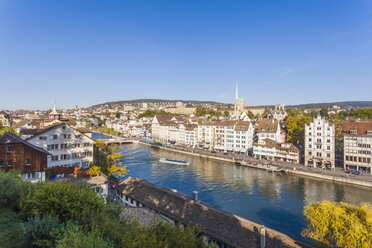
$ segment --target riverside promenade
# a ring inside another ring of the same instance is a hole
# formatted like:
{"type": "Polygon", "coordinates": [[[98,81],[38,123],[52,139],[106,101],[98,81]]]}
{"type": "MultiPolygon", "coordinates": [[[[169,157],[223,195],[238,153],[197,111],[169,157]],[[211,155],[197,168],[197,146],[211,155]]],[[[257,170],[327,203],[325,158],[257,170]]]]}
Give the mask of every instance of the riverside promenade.
{"type": "Polygon", "coordinates": [[[206,150],[174,145],[171,148],[157,145],[154,145],[141,141],[137,143],[144,145],[175,152],[217,160],[236,164],[240,164],[240,165],[273,172],[285,173],[315,178],[337,182],[356,185],[366,187],[372,187],[372,175],[368,174],[358,175],[348,174],[341,168],[336,167],[335,170],[307,167],[303,165],[281,161],[275,161],[261,160],[239,154],[232,153],[214,152],[206,150]]]}

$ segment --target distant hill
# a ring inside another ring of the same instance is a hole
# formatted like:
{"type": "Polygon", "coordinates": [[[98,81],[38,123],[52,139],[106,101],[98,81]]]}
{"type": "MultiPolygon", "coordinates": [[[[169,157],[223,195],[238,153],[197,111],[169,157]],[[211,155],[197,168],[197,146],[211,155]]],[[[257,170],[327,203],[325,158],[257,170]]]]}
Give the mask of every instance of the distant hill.
{"type": "MultiPolygon", "coordinates": [[[[198,106],[199,105],[214,105],[227,106],[232,104],[220,103],[222,102],[208,101],[186,100],[177,100],[155,99],[136,99],[132,100],[127,100],[108,102],[103,103],[94,105],[89,108],[95,108],[107,105],[111,107],[128,104],[154,103],[170,103],[174,104],[178,102],[181,102],[185,104],[189,104],[198,106]]],[[[288,105],[285,107],[289,107],[303,109],[331,108],[336,105],[342,108],[353,108],[355,109],[367,107],[372,107],[372,101],[344,101],[340,102],[318,103],[313,103],[293,105],[288,105]]],[[[264,107],[270,108],[274,108],[274,105],[268,105],[264,107]]]]}
{"type": "Polygon", "coordinates": [[[293,107],[303,109],[307,109],[326,108],[331,108],[335,105],[336,105],[342,108],[353,108],[355,109],[367,107],[372,107],[372,101],[342,101],[344,102],[340,102],[320,103],[314,103],[295,105],[290,105],[286,107],[293,107]]]}
{"type": "Polygon", "coordinates": [[[228,104],[217,102],[211,101],[207,101],[187,100],[174,100],[156,99],[136,99],[132,100],[124,100],[120,101],[106,102],[101,104],[97,104],[90,107],[95,108],[106,105],[109,105],[110,107],[119,105],[130,104],[150,103],[172,103],[174,104],[178,102],[181,102],[185,104],[200,105],[206,104],[215,105],[226,105],[228,104]]]}

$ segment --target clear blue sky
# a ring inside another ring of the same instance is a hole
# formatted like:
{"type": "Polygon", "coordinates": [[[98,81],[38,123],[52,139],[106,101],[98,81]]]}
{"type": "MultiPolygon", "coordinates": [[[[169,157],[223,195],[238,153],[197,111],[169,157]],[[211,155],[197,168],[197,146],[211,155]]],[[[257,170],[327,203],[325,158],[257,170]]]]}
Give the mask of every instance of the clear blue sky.
{"type": "Polygon", "coordinates": [[[4,0],[0,0],[0,109],[50,109],[56,99],[58,107],[88,106],[108,101],[142,98],[191,99],[233,102],[236,82],[239,86],[239,92],[249,105],[284,103],[289,104],[351,100],[372,100],[372,0],[335,0],[301,1],[297,0],[247,1],[160,0],[102,1],[4,0]]]}

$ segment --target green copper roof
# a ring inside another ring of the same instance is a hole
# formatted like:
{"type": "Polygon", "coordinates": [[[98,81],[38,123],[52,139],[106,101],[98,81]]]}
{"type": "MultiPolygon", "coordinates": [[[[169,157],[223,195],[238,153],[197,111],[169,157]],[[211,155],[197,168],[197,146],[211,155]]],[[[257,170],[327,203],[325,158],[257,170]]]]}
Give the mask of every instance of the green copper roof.
{"type": "Polygon", "coordinates": [[[49,114],[52,115],[59,115],[61,114],[57,112],[56,108],[56,104],[54,104],[54,107],[51,113],[49,114]]]}

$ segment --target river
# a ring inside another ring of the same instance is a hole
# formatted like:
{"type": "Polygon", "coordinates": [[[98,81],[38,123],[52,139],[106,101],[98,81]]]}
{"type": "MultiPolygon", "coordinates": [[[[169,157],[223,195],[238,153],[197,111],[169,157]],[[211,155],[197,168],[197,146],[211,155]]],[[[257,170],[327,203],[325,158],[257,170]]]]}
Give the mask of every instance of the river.
{"type": "Polygon", "coordinates": [[[300,233],[305,226],[303,211],[304,206],[310,203],[323,200],[340,201],[356,204],[367,201],[372,202],[372,189],[344,184],[291,175],[279,174],[232,164],[159,149],[136,144],[120,146],[120,151],[126,155],[124,163],[129,171],[128,176],[139,177],[160,186],[176,189],[191,197],[194,190],[199,192],[198,199],[213,206],[284,233],[295,238],[304,240],[300,233]],[[183,166],[164,164],[157,162],[163,157],[190,161],[191,166],[183,166]]]}

